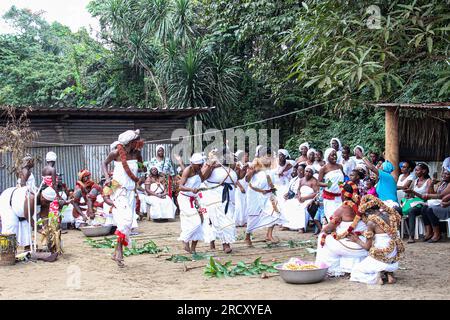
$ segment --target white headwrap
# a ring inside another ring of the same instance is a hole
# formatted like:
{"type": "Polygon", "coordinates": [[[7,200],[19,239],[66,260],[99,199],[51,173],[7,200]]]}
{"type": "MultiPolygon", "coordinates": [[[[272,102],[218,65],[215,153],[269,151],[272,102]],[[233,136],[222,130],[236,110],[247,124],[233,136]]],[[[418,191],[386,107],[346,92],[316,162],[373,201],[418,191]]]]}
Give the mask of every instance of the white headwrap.
{"type": "Polygon", "coordinates": [[[363,170],[367,175],[367,167],[363,164],[360,164],[356,165],[355,169],[358,170],[363,170]]]}
{"type": "Polygon", "coordinates": [[[46,156],[46,161],[49,162],[56,162],[57,157],[56,153],[55,153],[51,151],[47,153],[46,156]]]}
{"type": "Polygon", "coordinates": [[[285,149],[279,149],[278,151],[278,155],[281,154],[283,154],[286,158],[290,157],[289,152],[285,149]]]}
{"type": "Polygon", "coordinates": [[[50,187],[48,187],[42,191],[42,196],[47,200],[50,202],[54,201],[56,197],[56,193],[54,189],[50,187]]]}
{"type": "Polygon", "coordinates": [[[310,148],[307,153],[307,157],[308,157],[310,153],[314,153],[315,154],[317,152],[314,148],[310,148]]]}
{"type": "Polygon", "coordinates": [[[305,167],[305,171],[306,169],[310,169],[311,170],[313,174],[317,172],[316,171],[314,167],[310,165],[309,165],[305,167]]]}
{"type": "Polygon", "coordinates": [[[165,147],[162,145],[157,145],[155,150],[156,150],[157,153],[161,147],[164,151],[165,153],[165,147]]]}
{"type": "Polygon", "coordinates": [[[306,147],[308,150],[310,147],[308,142],[305,142],[303,143],[299,146],[299,151],[301,151],[302,147],[306,147]]]}
{"type": "Polygon", "coordinates": [[[203,164],[204,160],[204,156],[200,153],[195,153],[191,156],[190,160],[191,164],[203,164]]]}
{"type": "Polygon", "coordinates": [[[329,160],[328,159],[331,153],[331,152],[336,151],[336,150],[332,148],[328,148],[328,150],[327,148],[324,154],[324,159],[328,164],[329,162],[329,160]]]}
{"type": "Polygon", "coordinates": [[[138,130],[134,130],[136,131],[130,130],[129,130],[119,135],[118,140],[119,143],[123,145],[126,145],[133,140],[134,140],[139,137],[140,131],[138,130]]]}
{"type": "Polygon", "coordinates": [[[238,160],[244,153],[244,151],[242,150],[237,150],[234,155],[235,155],[238,160]]]}
{"type": "Polygon", "coordinates": [[[332,149],[332,143],[334,139],[338,144],[339,148],[338,146],[338,150],[342,150],[342,145],[339,139],[337,138],[332,138],[330,141],[330,146],[332,149]]]}
{"type": "Polygon", "coordinates": [[[354,146],[353,153],[355,154],[357,148],[359,148],[362,152],[364,155],[364,148],[362,146],[358,145],[355,147],[354,146]]]}
{"type": "Polygon", "coordinates": [[[111,151],[115,150],[120,143],[119,141],[116,141],[110,145],[110,149],[111,151]]]}

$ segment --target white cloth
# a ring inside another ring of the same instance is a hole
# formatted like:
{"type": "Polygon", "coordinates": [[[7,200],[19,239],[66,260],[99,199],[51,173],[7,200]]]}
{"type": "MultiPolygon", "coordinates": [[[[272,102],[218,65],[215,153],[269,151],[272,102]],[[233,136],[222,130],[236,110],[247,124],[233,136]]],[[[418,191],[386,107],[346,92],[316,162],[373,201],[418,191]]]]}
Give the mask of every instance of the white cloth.
{"type": "Polygon", "coordinates": [[[412,182],[412,187],[414,191],[420,194],[424,194],[427,193],[428,187],[429,178],[420,186],[421,187],[417,186],[419,180],[418,178],[412,182]]]}
{"type": "MultiPolygon", "coordinates": [[[[199,201],[200,194],[195,194],[191,192],[181,191],[180,192],[177,198],[180,210],[180,214],[181,232],[180,237],[177,239],[184,242],[203,240],[204,236],[203,235],[202,221],[193,201],[196,199],[199,201]]],[[[201,184],[201,179],[199,175],[195,175],[188,178],[185,184],[185,187],[198,189],[201,184]]]]}
{"type": "Polygon", "coordinates": [[[240,183],[246,192],[246,193],[242,193],[239,188],[236,189],[235,194],[235,203],[234,218],[236,226],[244,226],[247,222],[246,201],[246,194],[248,189],[248,184],[245,179],[244,177],[243,179],[239,180],[240,183]]]}
{"type": "Polygon", "coordinates": [[[354,160],[351,156],[348,160],[343,159],[342,162],[342,164],[344,173],[348,178],[350,175],[351,171],[355,169],[356,168],[356,164],[354,160]]]}
{"type": "Polygon", "coordinates": [[[286,158],[290,157],[289,152],[285,149],[279,149],[278,151],[278,155],[281,154],[283,154],[286,158]]]}
{"type": "MultiPolygon", "coordinates": [[[[331,193],[340,194],[339,182],[344,182],[344,176],[341,170],[337,169],[329,172],[324,175],[324,180],[326,184],[330,180],[332,184],[331,187],[326,187],[325,190],[331,193]]],[[[342,204],[342,200],[340,196],[335,196],[334,200],[327,199],[323,198],[324,212],[326,217],[329,222],[330,218],[334,213],[342,204]]]]}
{"type": "MultiPolygon", "coordinates": [[[[116,190],[111,197],[111,199],[114,203],[113,213],[114,219],[117,225],[117,231],[121,232],[125,236],[129,247],[132,242],[128,240],[132,229],[137,227],[137,216],[135,210],[136,205],[135,192],[135,182],[128,176],[123,167],[121,162],[115,161],[114,164],[113,179],[119,183],[121,187],[116,190]]],[[[137,160],[128,160],[127,163],[131,171],[135,175],[137,175],[138,169],[138,165],[137,160]]]]}
{"type": "Polygon", "coordinates": [[[359,159],[355,157],[357,156],[353,156],[349,158],[354,161],[355,165],[355,169],[357,167],[366,167],[365,163],[364,163],[363,159],[359,159]]]}
{"type": "MultiPolygon", "coordinates": [[[[276,224],[283,224],[284,220],[282,217],[280,209],[277,202],[277,197],[271,193],[263,194],[254,190],[249,187],[247,193],[247,222],[247,233],[251,233],[256,230],[265,227],[270,227],[276,224]],[[275,203],[275,207],[274,209],[273,203],[275,203]]],[[[275,178],[272,171],[268,170],[264,171],[260,171],[255,174],[250,181],[253,187],[265,190],[269,190],[270,186],[267,180],[267,176],[271,177],[272,182],[275,178]]]]}
{"type": "Polygon", "coordinates": [[[443,162],[443,166],[442,164],[443,169],[445,169],[449,171],[450,171],[450,157],[447,157],[443,162]]]}
{"type": "MultiPolygon", "coordinates": [[[[345,273],[349,273],[352,272],[354,266],[368,255],[368,251],[362,248],[362,247],[346,238],[339,240],[334,239],[331,235],[327,236],[323,248],[321,245],[322,232],[318,238],[318,242],[316,260],[316,264],[324,263],[329,266],[328,273],[333,276],[341,276],[345,273]]],[[[336,233],[340,234],[347,230],[352,223],[351,221],[349,222],[341,222],[336,229],[336,233]]],[[[364,232],[367,228],[363,221],[359,221],[354,231],[364,232]]],[[[363,241],[365,241],[365,237],[361,236],[359,238],[363,241]]]]}
{"type": "MultiPolygon", "coordinates": [[[[1,234],[15,234],[17,242],[19,246],[26,246],[31,245],[31,239],[30,226],[28,220],[19,221],[19,218],[24,218],[24,212],[26,195],[29,191],[27,187],[14,188],[14,187],[4,190],[0,197],[0,213],[2,225],[1,234]]],[[[30,208],[33,208],[34,203],[30,201],[30,208]]]]}
{"type": "Polygon", "coordinates": [[[136,131],[130,130],[128,130],[118,136],[118,142],[123,145],[126,145],[133,140],[134,140],[138,137],[140,133],[139,130],[134,130],[136,131]]]}
{"type": "Polygon", "coordinates": [[[51,151],[46,154],[46,161],[49,162],[56,162],[57,158],[57,157],[56,153],[55,153],[51,151]]]}
{"type": "Polygon", "coordinates": [[[307,147],[305,148],[309,149],[309,143],[307,142],[302,143],[299,147],[299,151],[301,152],[302,147],[307,147]]]}
{"type": "MultiPolygon", "coordinates": [[[[30,175],[26,182],[25,186],[26,186],[30,189],[28,190],[34,191],[36,188],[36,180],[33,174],[34,173],[30,173],[30,175]]],[[[22,185],[21,184],[21,180],[20,177],[17,181],[18,186],[22,185]]]]}
{"type": "Polygon", "coordinates": [[[234,215],[235,189],[233,182],[237,182],[237,174],[230,168],[219,167],[214,169],[208,179],[204,183],[208,188],[213,187],[215,188],[213,189],[206,190],[202,192],[202,204],[206,207],[207,213],[216,233],[216,237],[224,244],[229,244],[234,242],[236,238],[236,229],[234,215]],[[224,187],[223,185],[216,187],[218,185],[223,182],[231,186],[231,190],[229,190],[229,196],[230,200],[228,206],[228,210],[225,214],[226,201],[222,203],[222,195],[224,191],[224,187]]]}
{"type": "MultiPolygon", "coordinates": [[[[401,174],[398,179],[397,184],[398,187],[402,187],[409,181],[413,181],[413,177],[410,173],[405,179],[404,174],[401,174]]],[[[401,200],[406,197],[406,193],[402,190],[397,190],[397,198],[400,203],[401,203],[401,200]]]]}
{"type": "MultiPolygon", "coordinates": [[[[355,265],[351,273],[350,281],[354,281],[359,282],[370,284],[376,284],[380,272],[393,272],[397,270],[399,266],[398,262],[390,264],[377,260],[370,256],[367,256],[365,259],[355,265]]],[[[374,234],[373,247],[383,249],[388,247],[391,238],[388,234],[385,233],[381,234],[374,234]]],[[[397,248],[395,247],[392,253],[391,253],[386,257],[390,258],[395,257],[397,253],[397,248]]]]}
{"type": "Polygon", "coordinates": [[[190,161],[193,164],[202,164],[204,161],[204,156],[200,153],[195,153],[191,156],[190,161]]]}
{"type": "MultiPolygon", "coordinates": [[[[176,207],[171,198],[167,194],[166,197],[163,199],[156,196],[145,196],[145,201],[150,207],[150,215],[151,219],[174,219],[175,217],[176,207]]],[[[163,194],[165,190],[164,185],[156,183],[152,183],[149,189],[157,194],[163,194]]]]}
{"type": "Polygon", "coordinates": [[[57,195],[55,190],[53,188],[49,187],[48,187],[42,191],[42,195],[47,201],[52,202],[54,201],[57,195]]]}
{"type": "MultiPolygon", "coordinates": [[[[307,222],[309,218],[309,215],[307,211],[307,207],[312,201],[312,199],[300,203],[296,196],[294,198],[286,201],[283,207],[283,216],[287,221],[283,223],[283,227],[286,227],[292,230],[298,230],[306,227],[307,222]]],[[[314,190],[308,186],[302,186],[300,189],[300,196],[307,196],[313,194],[314,190]]]]}

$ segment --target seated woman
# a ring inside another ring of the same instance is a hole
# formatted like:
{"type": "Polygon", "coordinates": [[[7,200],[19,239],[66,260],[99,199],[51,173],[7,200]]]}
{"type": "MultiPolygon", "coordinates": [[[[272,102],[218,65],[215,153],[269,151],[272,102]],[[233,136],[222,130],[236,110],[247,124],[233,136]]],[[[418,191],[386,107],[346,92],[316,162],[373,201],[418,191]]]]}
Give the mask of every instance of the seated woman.
{"type": "Polygon", "coordinates": [[[159,173],[157,167],[153,166],[150,171],[149,175],[145,182],[145,190],[147,195],[145,198],[146,203],[150,206],[150,216],[152,220],[169,219],[174,219],[175,217],[176,207],[172,200],[168,195],[165,185],[165,180],[163,176],[159,173]]]}
{"type": "Polygon", "coordinates": [[[355,265],[365,258],[368,254],[367,250],[357,243],[348,239],[349,235],[354,234],[365,242],[363,235],[367,228],[365,223],[361,219],[361,215],[358,209],[359,198],[357,186],[352,182],[347,182],[342,188],[342,197],[343,203],[334,213],[331,218],[329,223],[322,228],[322,232],[319,238],[317,249],[316,263],[326,263],[329,267],[328,272],[330,276],[342,276],[350,273],[355,265]]]}
{"type": "Polygon", "coordinates": [[[426,205],[426,201],[425,194],[430,193],[430,194],[434,193],[432,181],[429,175],[429,167],[423,163],[419,163],[415,169],[415,174],[417,178],[412,183],[410,189],[405,190],[407,197],[402,204],[402,210],[404,215],[408,215],[409,238],[407,242],[409,243],[413,243],[415,242],[414,238],[415,222],[416,217],[422,215],[426,205]]]}
{"type": "Polygon", "coordinates": [[[398,227],[401,221],[401,216],[396,210],[389,207],[380,200],[372,195],[368,195],[363,198],[359,207],[359,211],[367,216],[367,230],[364,234],[366,238],[366,242],[361,241],[356,235],[350,235],[349,239],[369,251],[369,256],[353,267],[350,280],[370,284],[383,284],[381,273],[386,275],[388,284],[392,284],[397,282],[392,273],[398,269],[398,262],[400,258],[400,253],[404,252],[404,248],[403,243],[398,236],[398,227]]]}
{"type": "Polygon", "coordinates": [[[422,209],[422,215],[425,228],[425,234],[424,241],[431,243],[438,242],[441,238],[441,234],[439,224],[439,220],[445,220],[450,218],[450,172],[447,168],[443,170],[441,183],[437,187],[436,193],[429,194],[425,194],[424,198],[427,199],[427,206],[422,209]]]}
{"type": "Polygon", "coordinates": [[[412,172],[413,171],[415,167],[415,163],[411,161],[408,160],[403,162],[400,168],[401,172],[397,182],[397,194],[398,200],[401,204],[402,201],[406,196],[405,190],[409,189],[414,179],[414,176],[412,172]]]}

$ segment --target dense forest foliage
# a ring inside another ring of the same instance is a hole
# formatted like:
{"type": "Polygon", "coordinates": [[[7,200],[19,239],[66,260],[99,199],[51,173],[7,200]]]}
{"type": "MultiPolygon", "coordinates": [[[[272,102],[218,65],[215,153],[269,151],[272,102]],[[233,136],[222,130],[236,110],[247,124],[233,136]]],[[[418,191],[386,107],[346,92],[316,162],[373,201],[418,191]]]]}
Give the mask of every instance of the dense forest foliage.
{"type": "Polygon", "coordinates": [[[450,33],[450,0],[379,1],[375,7],[373,1],[295,0],[92,0],[88,7],[89,12],[100,20],[101,31],[97,39],[91,38],[86,30],[71,32],[69,28],[58,23],[48,24],[40,14],[13,7],[2,17],[17,31],[13,34],[0,35],[0,104],[21,105],[45,105],[62,104],[80,107],[86,105],[132,105],[144,108],[179,108],[216,106],[215,112],[202,116],[206,127],[224,128],[241,125],[306,108],[317,104],[321,106],[252,126],[258,128],[279,128],[283,145],[296,154],[299,143],[306,140],[323,149],[335,135],[348,145],[362,144],[368,149],[382,150],[384,143],[384,113],[369,106],[376,102],[432,102],[450,100],[450,61],[449,57],[450,33]]]}

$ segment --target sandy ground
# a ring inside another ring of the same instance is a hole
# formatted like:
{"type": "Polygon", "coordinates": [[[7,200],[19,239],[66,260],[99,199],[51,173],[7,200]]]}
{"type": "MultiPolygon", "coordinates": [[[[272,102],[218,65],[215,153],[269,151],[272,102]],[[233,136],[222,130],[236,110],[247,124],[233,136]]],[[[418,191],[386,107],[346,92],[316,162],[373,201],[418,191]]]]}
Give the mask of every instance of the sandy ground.
{"type": "MultiPolygon", "coordinates": [[[[284,283],[278,275],[264,280],[257,276],[242,276],[224,279],[208,278],[203,274],[203,268],[207,264],[206,260],[184,263],[176,263],[165,260],[172,254],[184,254],[180,243],[176,241],[179,233],[179,222],[177,217],[177,221],[162,223],[144,221],[140,222],[140,230],[139,241],[152,240],[161,248],[167,246],[171,249],[168,254],[158,255],[146,254],[125,258],[126,268],[120,270],[110,258],[113,249],[95,249],[84,243],[84,235],[79,231],[71,230],[63,236],[65,254],[54,263],[38,262],[18,263],[14,266],[0,267],[0,299],[189,299],[258,299],[305,299],[310,300],[325,299],[450,299],[450,240],[433,244],[417,242],[406,246],[405,258],[401,262],[401,269],[396,274],[398,278],[397,285],[369,286],[342,279],[327,279],[321,283],[308,285],[295,285],[284,283]]],[[[233,253],[225,257],[219,244],[213,254],[223,262],[228,260],[250,262],[261,255],[263,261],[270,262],[272,258],[282,262],[293,256],[313,259],[304,248],[289,249],[288,247],[268,248],[264,242],[255,242],[255,248],[246,248],[242,241],[238,241],[233,247],[233,253]]],[[[275,229],[275,235],[283,241],[290,239],[300,240],[315,239],[311,233],[303,234],[275,229]]],[[[264,230],[255,233],[255,240],[264,240],[264,230]]],[[[198,252],[209,251],[208,245],[202,243],[198,248],[198,252]]],[[[238,228],[238,233],[241,238],[245,229],[238,228]]]]}

